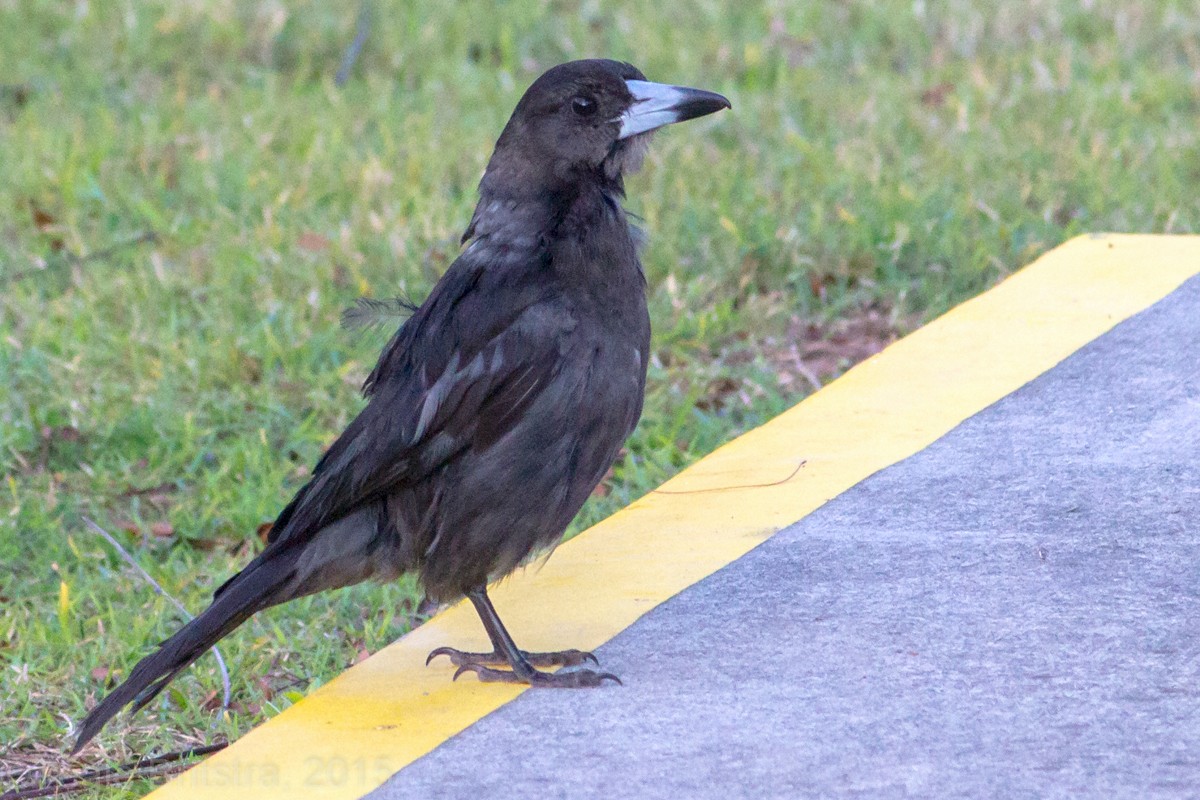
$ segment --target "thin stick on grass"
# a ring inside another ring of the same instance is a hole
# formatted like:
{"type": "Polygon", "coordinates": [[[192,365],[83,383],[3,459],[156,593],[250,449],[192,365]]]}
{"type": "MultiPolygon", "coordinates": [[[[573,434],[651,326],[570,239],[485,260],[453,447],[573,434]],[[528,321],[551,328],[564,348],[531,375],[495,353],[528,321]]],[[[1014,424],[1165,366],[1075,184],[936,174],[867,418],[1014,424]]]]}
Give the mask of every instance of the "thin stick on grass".
{"type": "MultiPolygon", "coordinates": [[[[151,585],[157,593],[168,600],[189,620],[194,618],[178,600],[164,590],[161,586],[125,549],[116,539],[89,517],[84,516],[83,520],[88,527],[101,536],[121,555],[123,559],[139,573],[143,579],[151,585]]],[[[231,700],[231,686],[229,673],[225,661],[217,646],[214,645],[211,650],[216,659],[221,677],[223,690],[222,705],[220,709],[221,714],[228,710],[231,700]]]]}
{"type": "Polygon", "coordinates": [[[149,758],[130,761],[116,767],[97,769],[73,776],[52,779],[44,783],[39,779],[39,785],[19,786],[0,795],[0,800],[29,800],[40,797],[61,795],[83,791],[94,785],[109,785],[137,778],[161,777],[182,771],[192,765],[178,762],[210,754],[228,747],[228,741],[222,741],[213,744],[172,752],[149,758]]]}
{"type": "Polygon", "coordinates": [[[362,0],[357,18],[355,37],[345,52],[335,78],[335,85],[341,87],[347,82],[369,33],[373,14],[372,0],[362,0]]]}
{"type": "Polygon", "coordinates": [[[793,344],[790,349],[790,354],[797,372],[808,381],[815,391],[822,389],[822,383],[819,378],[807,364],[803,360],[799,352],[797,347],[793,344]]]}
{"type": "Polygon", "coordinates": [[[91,252],[84,255],[80,255],[67,251],[59,254],[60,260],[39,268],[23,270],[3,277],[4,282],[15,282],[34,274],[47,271],[57,266],[68,265],[78,267],[92,261],[107,259],[125,249],[147,243],[159,242],[159,235],[154,230],[146,230],[131,238],[91,252]]]}

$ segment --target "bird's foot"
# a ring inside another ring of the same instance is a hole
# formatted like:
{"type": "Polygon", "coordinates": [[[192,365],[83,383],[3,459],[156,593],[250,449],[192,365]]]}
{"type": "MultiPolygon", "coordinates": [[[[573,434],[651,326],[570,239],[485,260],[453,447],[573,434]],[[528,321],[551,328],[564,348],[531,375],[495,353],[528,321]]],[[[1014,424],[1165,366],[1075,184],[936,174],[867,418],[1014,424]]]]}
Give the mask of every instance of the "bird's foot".
{"type": "Polygon", "coordinates": [[[529,675],[523,677],[512,671],[494,669],[478,664],[469,663],[461,665],[454,675],[454,681],[467,671],[474,672],[481,682],[491,682],[517,684],[526,684],[532,687],[561,688],[591,688],[601,686],[606,679],[622,686],[620,679],[611,673],[594,671],[589,669],[574,669],[551,673],[531,670],[529,675]]]}
{"type": "MultiPolygon", "coordinates": [[[[598,661],[593,653],[576,649],[553,652],[535,653],[519,651],[531,667],[571,667],[580,665],[588,661],[598,665],[598,661]]],[[[439,647],[431,652],[427,658],[427,665],[436,657],[446,654],[455,666],[468,668],[479,667],[509,666],[509,661],[502,655],[496,652],[483,653],[467,652],[448,647],[439,647]]]]}

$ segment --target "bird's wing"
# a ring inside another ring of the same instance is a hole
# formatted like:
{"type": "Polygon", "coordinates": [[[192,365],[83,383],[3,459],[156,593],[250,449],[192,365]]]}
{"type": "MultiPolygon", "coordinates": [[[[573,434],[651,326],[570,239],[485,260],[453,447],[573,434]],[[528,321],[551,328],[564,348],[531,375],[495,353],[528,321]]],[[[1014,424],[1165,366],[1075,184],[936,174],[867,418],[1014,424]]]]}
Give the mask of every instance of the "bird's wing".
{"type": "Polygon", "coordinates": [[[363,388],[370,401],[317,463],[313,476],[276,520],[268,540],[281,546],[305,542],[323,528],[402,483],[425,477],[468,446],[485,446],[508,430],[557,368],[560,342],[573,323],[569,315],[544,302],[551,293],[543,281],[525,279],[509,270],[491,270],[472,264],[465,253],[450,269],[426,302],[390,341],[363,388]]]}

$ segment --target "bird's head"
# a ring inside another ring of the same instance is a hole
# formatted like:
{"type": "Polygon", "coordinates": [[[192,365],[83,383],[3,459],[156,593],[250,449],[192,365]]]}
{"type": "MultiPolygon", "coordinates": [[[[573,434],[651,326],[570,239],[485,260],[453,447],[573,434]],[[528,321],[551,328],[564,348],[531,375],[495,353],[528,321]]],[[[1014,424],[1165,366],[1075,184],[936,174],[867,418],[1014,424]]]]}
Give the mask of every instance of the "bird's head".
{"type": "Polygon", "coordinates": [[[649,82],[639,70],[626,63],[601,59],[568,62],[546,71],[525,91],[498,142],[484,178],[485,191],[489,183],[525,186],[539,192],[567,191],[580,182],[598,178],[619,188],[622,175],[638,168],[650,133],[662,126],[702,116],[731,106],[727,98],[709,91],[649,82]]]}

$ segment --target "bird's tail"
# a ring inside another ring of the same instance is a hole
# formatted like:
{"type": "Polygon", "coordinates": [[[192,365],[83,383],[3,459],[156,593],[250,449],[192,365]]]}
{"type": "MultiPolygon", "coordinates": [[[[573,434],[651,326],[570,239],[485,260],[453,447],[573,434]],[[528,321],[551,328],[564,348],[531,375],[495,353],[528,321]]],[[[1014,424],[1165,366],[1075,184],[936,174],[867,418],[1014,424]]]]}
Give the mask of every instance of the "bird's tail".
{"type": "Polygon", "coordinates": [[[90,712],[80,727],[72,754],[76,753],[99,732],[101,728],[127,704],[133,702],[135,712],[151,701],[184,669],[221,639],[259,610],[291,599],[286,585],[294,576],[296,557],[294,551],[282,550],[267,550],[221,588],[208,608],[161,644],[158,650],[139,661],[127,679],[90,712]]]}

